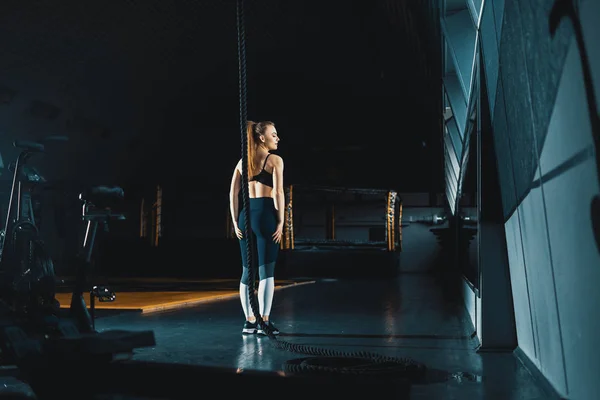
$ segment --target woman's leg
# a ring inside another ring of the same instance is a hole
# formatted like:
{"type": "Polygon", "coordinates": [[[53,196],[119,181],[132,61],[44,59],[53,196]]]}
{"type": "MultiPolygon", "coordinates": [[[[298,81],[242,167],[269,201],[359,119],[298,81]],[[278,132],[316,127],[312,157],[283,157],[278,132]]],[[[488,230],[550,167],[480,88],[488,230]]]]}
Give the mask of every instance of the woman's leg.
{"type": "Polygon", "coordinates": [[[259,282],[258,289],[259,311],[261,316],[264,321],[268,321],[269,319],[274,293],[274,272],[275,262],[271,262],[269,263],[262,263],[259,267],[259,282]]]}
{"type": "Polygon", "coordinates": [[[265,208],[261,214],[260,222],[260,231],[256,230],[258,252],[259,278],[258,294],[260,314],[264,321],[269,321],[274,292],[274,273],[276,261],[280,245],[274,242],[272,236],[277,226],[276,214],[270,209],[273,207],[271,201],[264,201],[265,208]]]}
{"type": "MultiPolygon", "coordinates": [[[[239,287],[240,300],[245,317],[247,321],[254,322],[256,319],[252,311],[250,304],[248,287],[250,279],[247,252],[247,241],[245,237],[239,240],[242,263],[242,274],[239,287]]],[[[245,235],[245,224],[242,211],[240,214],[238,225],[245,235]]]]}

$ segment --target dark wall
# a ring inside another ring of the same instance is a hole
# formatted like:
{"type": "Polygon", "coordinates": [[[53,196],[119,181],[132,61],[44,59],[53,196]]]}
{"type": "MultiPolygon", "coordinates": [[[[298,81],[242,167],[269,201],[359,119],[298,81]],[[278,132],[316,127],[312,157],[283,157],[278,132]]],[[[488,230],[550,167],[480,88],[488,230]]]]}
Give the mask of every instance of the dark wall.
{"type": "Polygon", "coordinates": [[[548,18],[539,16],[547,16],[554,1],[546,0],[541,2],[496,2],[497,6],[484,7],[482,18],[482,37],[483,55],[485,60],[487,85],[494,124],[493,128],[501,183],[505,218],[509,216],[529,191],[539,161],[536,149],[542,149],[547,131],[566,53],[572,34],[571,24],[561,24],[554,38],[549,35],[548,18]]]}

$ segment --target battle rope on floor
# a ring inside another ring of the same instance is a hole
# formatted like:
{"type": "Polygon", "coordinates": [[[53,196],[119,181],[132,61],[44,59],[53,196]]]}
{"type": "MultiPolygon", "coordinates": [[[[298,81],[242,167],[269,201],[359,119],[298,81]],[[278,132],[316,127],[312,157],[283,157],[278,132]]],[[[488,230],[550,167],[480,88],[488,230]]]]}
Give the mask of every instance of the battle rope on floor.
{"type": "Polygon", "coordinates": [[[417,378],[425,373],[425,366],[412,359],[384,356],[367,352],[345,352],[299,344],[291,343],[277,339],[273,332],[272,327],[264,322],[259,312],[258,302],[255,292],[255,280],[256,262],[253,251],[254,241],[251,229],[249,199],[248,176],[248,146],[246,130],[247,116],[246,52],[244,10],[244,0],[237,0],[236,24],[237,28],[239,107],[239,127],[241,136],[242,168],[242,180],[243,216],[245,224],[246,249],[250,278],[248,287],[251,309],[259,325],[267,334],[272,344],[278,349],[302,354],[311,355],[316,357],[297,360],[291,360],[284,363],[284,370],[289,373],[307,373],[354,374],[367,375],[398,374],[408,378],[417,378]]]}

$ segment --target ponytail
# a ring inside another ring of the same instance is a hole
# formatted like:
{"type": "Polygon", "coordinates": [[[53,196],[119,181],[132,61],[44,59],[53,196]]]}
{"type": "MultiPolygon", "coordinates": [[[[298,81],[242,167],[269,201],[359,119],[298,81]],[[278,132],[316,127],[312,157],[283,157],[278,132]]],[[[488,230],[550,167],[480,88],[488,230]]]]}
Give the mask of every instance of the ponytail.
{"type": "Polygon", "coordinates": [[[248,179],[251,179],[254,175],[254,159],[256,151],[256,145],[254,135],[254,131],[257,123],[253,121],[247,121],[247,145],[248,161],[247,159],[248,165],[248,179]]]}

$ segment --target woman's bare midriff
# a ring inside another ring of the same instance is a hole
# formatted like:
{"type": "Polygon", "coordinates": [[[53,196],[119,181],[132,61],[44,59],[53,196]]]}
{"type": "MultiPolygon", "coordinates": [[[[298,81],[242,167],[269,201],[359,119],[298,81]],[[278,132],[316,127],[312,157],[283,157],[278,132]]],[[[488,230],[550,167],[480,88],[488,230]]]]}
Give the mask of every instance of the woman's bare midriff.
{"type": "Polygon", "coordinates": [[[252,198],[258,198],[265,197],[272,198],[272,188],[259,182],[249,182],[249,197],[252,198]]]}

